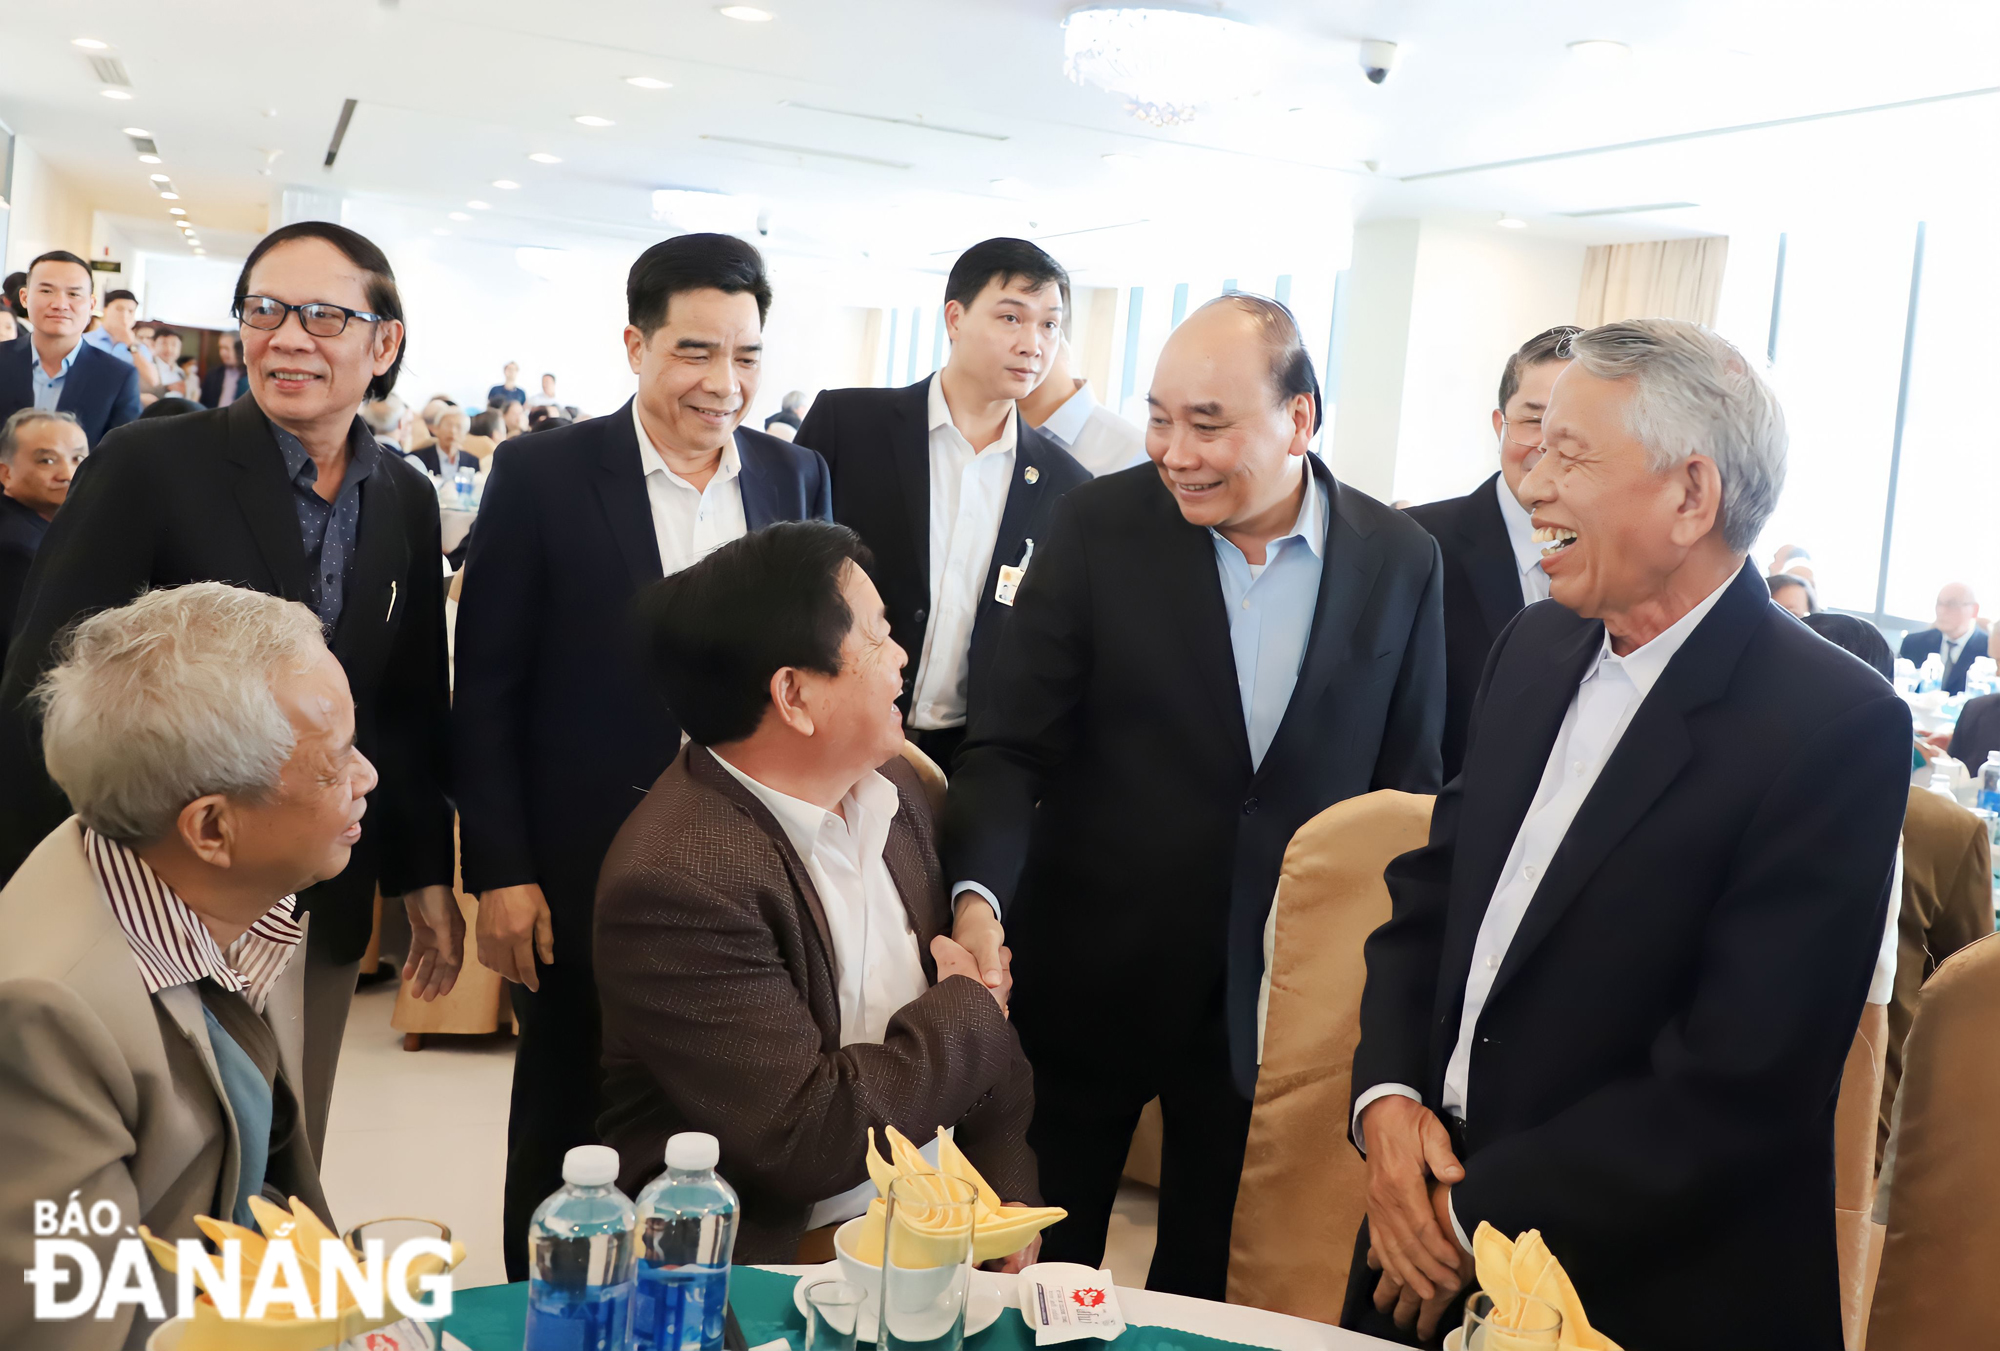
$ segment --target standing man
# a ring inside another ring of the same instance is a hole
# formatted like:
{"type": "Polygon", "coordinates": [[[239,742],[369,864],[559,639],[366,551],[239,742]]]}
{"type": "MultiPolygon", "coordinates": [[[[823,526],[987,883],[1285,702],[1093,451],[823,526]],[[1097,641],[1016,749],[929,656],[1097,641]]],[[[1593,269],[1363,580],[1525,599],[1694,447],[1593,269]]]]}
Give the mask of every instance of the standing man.
{"type": "Polygon", "coordinates": [[[89,453],[83,431],[72,414],[23,408],[0,424],[0,664],[4,660],[26,578],[48,525],[65,500],[73,475],[89,453]]]}
{"type": "Polygon", "coordinates": [[[1642,1346],[1698,1290],[1701,1346],[1719,1351],[1841,1347],[1833,1207],[1835,1098],[1881,944],[1908,779],[1911,715],[1880,675],[1779,610],[1747,556],[1783,487],[1787,435],[1777,400],[1742,355],[1706,328],[1676,319],[1615,322],[1577,336],[1547,408],[1545,451],[1519,492],[1533,513],[1556,605],[1530,607],[1501,639],[1475,702],[1464,769],[1436,801],[1428,845],[1389,866],[1392,918],[1368,938],[1351,1130],[1369,1165],[1368,1219],[1356,1248],[1344,1324],[1413,1323],[1425,1338],[1470,1278],[1469,1241],[1483,1221],[1509,1236],[1538,1228],[1607,1338],[1642,1346]]]}
{"type": "Polygon", "coordinates": [[[134,362],[133,347],[138,340],[134,330],[138,307],[136,295],[130,290],[114,289],[104,296],[101,326],[87,330],[82,338],[86,343],[128,362],[134,362]]]}
{"type": "Polygon", "coordinates": [[[991,672],[992,700],[979,712],[949,790],[943,855],[956,900],[956,938],[991,968],[1001,964],[991,902],[1006,922],[1016,963],[1012,1015],[1036,1074],[1035,1147],[1046,1200],[1070,1213],[1047,1237],[1044,1258],[1097,1265],[1128,1145],[1144,1103],[1161,1098],[1165,1135],[1158,1242],[1147,1288],[1221,1300],[1257,1068],[1256,1012],[1264,928],[1285,848],[1300,825],[1331,804],[1376,789],[1435,792],[1443,708],[1441,569],[1436,545],[1407,517],[1337,481],[1308,447],[1319,421],[1318,386],[1292,315],[1272,300],[1231,293],[1197,310],[1166,342],[1150,392],[1149,465],[1079,487],[1058,509],[991,672]]]}
{"type": "Polygon", "coordinates": [[[527,392],[518,385],[519,364],[510,360],[503,368],[503,382],[489,389],[488,399],[489,407],[496,401],[526,404],[527,392]]]}
{"type": "Polygon", "coordinates": [[[729,235],[693,233],[656,244],[642,254],[628,274],[626,347],[638,394],[616,413],[502,444],[471,537],[456,631],[457,677],[453,722],[465,889],[477,893],[480,961],[510,981],[520,1028],[510,1118],[503,1240],[510,1280],[526,1278],[526,1229],[534,1208],[560,1185],[562,1157],[573,1146],[595,1142],[603,1077],[591,934],[598,874],[616,831],[678,752],[681,733],[646,674],[631,608],[636,592],[747,532],[781,520],[828,518],[829,476],[819,456],[739,425],[757,390],[770,288],[758,250],[729,235]]]}
{"type": "Polygon", "coordinates": [[[1979,603],[1971,588],[1962,582],[1951,582],[1942,587],[1935,600],[1935,626],[1906,634],[1901,644],[1899,655],[1920,666],[1931,653],[1941,654],[1944,675],[1941,688],[1949,695],[1963,692],[1972,660],[1989,654],[1988,635],[1978,628],[1979,603]]]}
{"type": "Polygon", "coordinates": [[[0,420],[28,407],[73,413],[92,446],[110,429],[135,419],[140,411],[138,374],[132,365],[83,341],[83,332],[91,317],[93,277],[85,260],[65,251],[52,251],[31,261],[22,290],[30,331],[0,352],[0,420]]]}
{"type": "Polygon", "coordinates": [[[38,712],[27,695],[59,656],[61,634],[79,616],[124,604],[145,590],[218,579],[302,602],[318,616],[355,696],[357,747],[381,770],[370,822],[344,871],[300,894],[300,909],[313,916],[305,957],[305,1126],[318,1156],[344,1024],[370,930],[375,889],[404,897],[414,931],[410,970],[425,998],[449,990],[461,961],[463,922],[449,887],[452,859],[451,809],[445,794],[449,702],[436,494],[424,476],[383,450],[357,414],[364,400],[392,388],[404,344],[403,310],[387,260],[371,241],[336,224],[302,221],[270,233],[253,249],[237,283],[233,312],[241,324],[252,396],[227,408],[137,423],[102,442],[38,552],[0,691],[0,873],[7,876],[70,809],[43,769],[38,712]]]}
{"type": "Polygon", "coordinates": [[[227,407],[248,388],[241,362],[238,342],[235,335],[225,332],[218,337],[219,364],[202,376],[200,402],[207,408],[227,407]]]}
{"type": "Polygon", "coordinates": [[[1071,370],[1072,349],[1067,336],[1062,336],[1051,355],[1049,368],[1041,385],[1019,403],[1021,412],[1026,421],[1068,452],[1095,477],[1141,464],[1146,458],[1144,432],[1098,402],[1086,378],[1074,376],[1071,370]]]}
{"type": "Polygon", "coordinates": [[[541,377],[539,393],[529,396],[526,402],[526,407],[561,406],[556,391],[556,376],[552,373],[544,373],[541,377]]]}
{"type": "Polygon", "coordinates": [[[1446,716],[1442,748],[1444,779],[1456,778],[1463,760],[1472,701],[1491,645],[1521,608],[1549,597],[1549,588],[1529,515],[1516,496],[1520,484],[1541,455],[1543,420],[1551,386],[1568,361],[1565,344],[1582,329],[1561,325],[1536,335],[1505,361],[1492,423],[1499,446],[1500,469],[1468,495],[1412,507],[1406,512],[1438,540],[1445,566],[1444,607],[1446,631],[1446,716]]]}
{"type": "Polygon", "coordinates": [[[1037,539],[1045,541],[1054,501],[1090,476],[1068,454],[1019,418],[1016,402],[1036,388],[1055,349],[1068,296],[1068,276],[1051,257],[1029,241],[1000,237],[972,246],[948,275],[944,315],[952,351],[942,371],[904,389],[827,390],[815,401],[795,440],[824,454],[833,475],[833,518],[859,532],[874,554],[873,577],[889,609],[894,639],[912,658],[900,703],[915,742],[941,766],[950,769],[1037,539]]]}

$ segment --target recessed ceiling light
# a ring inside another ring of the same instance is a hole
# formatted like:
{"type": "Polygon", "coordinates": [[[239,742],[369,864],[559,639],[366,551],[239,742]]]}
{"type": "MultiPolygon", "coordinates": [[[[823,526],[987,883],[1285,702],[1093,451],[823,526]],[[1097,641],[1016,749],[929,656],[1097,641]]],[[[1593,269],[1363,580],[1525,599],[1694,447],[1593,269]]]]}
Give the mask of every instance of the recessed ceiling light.
{"type": "Polygon", "coordinates": [[[1500,228],[1513,229],[1525,228],[1527,221],[1510,215],[1502,215],[1496,223],[1500,228]]]}
{"type": "Polygon", "coordinates": [[[168,208],[170,215],[178,217],[185,216],[187,213],[185,209],[177,207],[168,208]]]}
{"type": "Polygon", "coordinates": [[[504,190],[513,190],[518,189],[520,185],[516,181],[505,179],[501,179],[492,181],[491,186],[504,190]]]}
{"type": "Polygon", "coordinates": [[[87,50],[105,50],[109,44],[98,39],[86,37],[80,37],[72,40],[72,44],[87,50]]]}
{"type": "Polygon", "coordinates": [[[480,200],[467,200],[466,206],[475,210],[485,210],[490,209],[490,204],[480,200]]]}
{"type": "Polygon", "coordinates": [[[135,127],[124,127],[121,132],[129,137],[148,139],[152,138],[152,133],[148,130],[135,127]]]}
{"type": "Polygon", "coordinates": [[[771,21],[774,16],[771,12],[754,6],[739,4],[731,4],[718,7],[718,12],[725,17],[742,22],[759,23],[771,21]]]}
{"type": "Polygon", "coordinates": [[[139,162],[147,164],[158,164],[162,162],[161,157],[155,154],[142,154],[138,156],[139,162]]]}
{"type": "Polygon", "coordinates": [[[439,236],[447,236],[451,234],[450,230],[444,227],[434,227],[433,234],[439,236]]]}
{"type": "Polygon", "coordinates": [[[609,127],[615,125],[612,120],[600,116],[587,114],[585,115],[577,115],[573,119],[577,124],[595,128],[609,127]]]}
{"type": "Polygon", "coordinates": [[[206,251],[205,248],[197,247],[192,250],[195,255],[205,255],[206,251]]]}
{"type": "Polygon", "coordinates": [[[672,83],[648,76],[630,76],[625,79],[626,84],[639,88],[649,90],[664,90],[672,87],[672,83]]]}
{"type": "Polygon", "coordinates": [[[164,183],[169,181],[169,176],[163,173],[157,173],[149,176],[151,181],[157,183],[164,183]]]}
{"type": "Polygon", "coordinates": [[[100,91],[102,97],[120,101],[129,101],[134,97],[130,92],[121,89],[107,88],[100,91]]]}
{"type": "Polygon", "coordinates": [[[1140,163],[1140,157],[1134,154],[1122,152],[1104,153],[1100,158],[1106,163],[1118,167],[1128,167],[1140,163]]]}
{"type": "Polygon", "coordinates": [[[159,195],[165,200],[179,200],[179,194],[169,191],[164,191],[159,195]]]}
{"type": "Polygon", "coordinates": [[[472,220],[471,216],[464,212],[455,211],[448,213],[448,219],[462,222],[472,220]]]}
{"type": "Polygon", "coordinates": [[[1622,61],[1630,57],[1631,49],[1627,44],[1613,40],[1603,39],[1591,39],[1567,43],[1567,49],[1573,58],[1595,64],[1610,64],[1622,61]]]}
{"type": "Polygon", "coordinates": [[[527,157],[533,162],[547,165],[558,164],[562,162],[561,157],[545,152],[532,152],[527,157]]]}

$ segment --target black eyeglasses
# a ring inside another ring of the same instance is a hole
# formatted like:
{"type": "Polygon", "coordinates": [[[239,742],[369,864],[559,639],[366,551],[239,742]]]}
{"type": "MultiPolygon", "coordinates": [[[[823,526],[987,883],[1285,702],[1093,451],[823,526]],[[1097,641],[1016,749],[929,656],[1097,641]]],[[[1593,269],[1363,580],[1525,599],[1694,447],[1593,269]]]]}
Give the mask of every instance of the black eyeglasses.
{"type": "Polygon", "coordinates": [[[371,323],[381,323],[385,317],[375,313],[351,309],[327,302],[314,302],[292,305],[270,297],[247,295],[237,298],[232,312],[241,323],[252,328],[269,331],[281,328],[290,313],[297,312],[303,330],[311,336],[330,338],[339,336],[352,318],[371,323]]]}

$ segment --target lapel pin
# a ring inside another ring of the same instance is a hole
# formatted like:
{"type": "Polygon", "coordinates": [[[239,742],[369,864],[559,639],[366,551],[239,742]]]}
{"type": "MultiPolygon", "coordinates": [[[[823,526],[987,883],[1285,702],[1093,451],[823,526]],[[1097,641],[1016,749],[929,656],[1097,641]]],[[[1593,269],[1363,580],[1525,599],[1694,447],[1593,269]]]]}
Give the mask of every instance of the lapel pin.
{"type": "Polygon", "coordinates": [[[1040,476],[1038,468],[1031,465],[1026,468],[1024,474],[1024,478],[1027,483],[1031,485],[1037,483],[1040,476]]]}

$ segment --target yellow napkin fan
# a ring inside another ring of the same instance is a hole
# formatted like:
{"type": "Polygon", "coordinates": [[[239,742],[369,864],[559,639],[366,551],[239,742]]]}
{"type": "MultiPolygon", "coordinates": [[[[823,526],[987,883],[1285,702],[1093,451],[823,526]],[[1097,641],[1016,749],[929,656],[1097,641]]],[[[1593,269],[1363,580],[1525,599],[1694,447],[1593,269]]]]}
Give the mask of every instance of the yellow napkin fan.
{"type": "MultiPolygon", "coordinates": [[[[1003,1207],[1001,1199],[940,1127],[938,1133],[940,1168],[933,1168],[916,1147],[894,1127],[884,1127],[893,1162],[879,1156],[872,1126],[866,1158],[869,1174],[881,1194],[870,1203],[851,1251],[853,1256],[879,1266],[883,1255],[887,1200],[890,1184],[900,1178],[916,1178],[918,1187],[939,1204],[948,1200],[947,1189],[924,1182],[945,1175],[972,1184],[977,1194],[974,1239],[975,1261],[983,1262],[1005,1257],[1025,1247],[1039,1231],[1066,1217],[1064,1208],[1003,1207]]],[[[923,1252],[923,1239],[948,1239],[954,1226],[946,1215],[936,1212],[899,1211],[897,1262],[898,1266],[937,1266],[937,1256],[923,1252]]]]}
{"type": "MultiPolygon", "coordinates": [[[[319,1351],[405,1317],[387,1302],[381,1318],[367,1318],[344,1283],[339,1288],[340,1315],[331,1319],[297,1317],[290,1302],[270,1304],[267,1318],[225,1318],[218,1309],[202,1272],[195,1275],[204,1293],[194,1304],[194,1316],[177,1345],[179,1351],[319,1351]]],[[[319,1300],[321,1242],[339,1237],[300,1199],[291,1197],[289,1211],[258,1196],[247,1199],[262,1234],[205,1216],[195,1216],[195,1224],[214,1244],[237,1239],[242,1257],[237,1309],[246,1308],[270,1240],[291,1239],[312,1299],[319,1300]]],[[[463,1245],[453,1239],[448,1264],[432,1256],[417,1257],[407,1268],[411,1295],[420,1294],[419,1278],[457,1267],[466,1257],[463,1245]]],[[[161,1268],[177,1273],[178,1249],[141,1226],[139,1232],[161,1268]]]]}
{"type": "Polygon", "coordinates": [[[1505,1327],[1513,1322],[1523,1295],[1544,1301],[1558,1310],[1562,1317],[1559,1345],[1562,1351],[1621,1351],[1617,1344],[1591,1327],[1569,1278],[1536,1229],[1529,1230],[1513,1242],[1490,1224],[1482,1221],[1473,1237],[1473,1254],[1479,1287],[1495,1302],[1494,1324],[1505,1327]]]}

